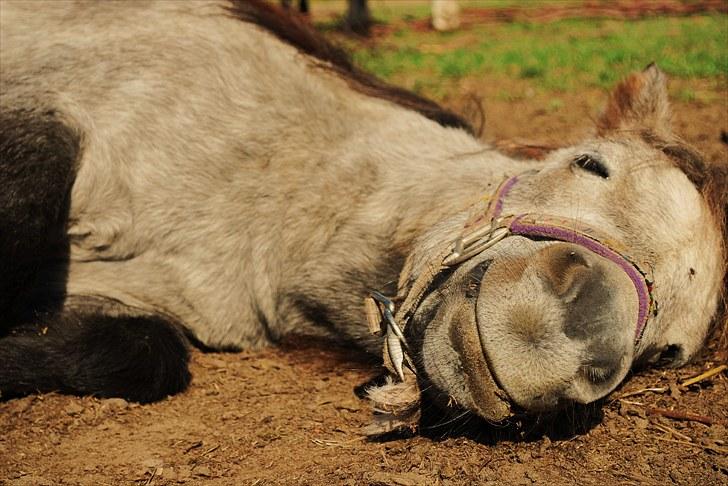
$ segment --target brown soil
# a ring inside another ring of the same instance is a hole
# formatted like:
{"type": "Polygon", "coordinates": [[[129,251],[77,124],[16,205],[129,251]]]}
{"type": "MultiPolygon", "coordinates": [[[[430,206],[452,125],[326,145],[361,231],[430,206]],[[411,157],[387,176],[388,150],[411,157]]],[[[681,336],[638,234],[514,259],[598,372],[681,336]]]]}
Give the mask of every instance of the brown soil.
{"type": "Polygon", "coordinates": [[[728,477],[728,379],[723,375],[681,392],[673,384],[716,364],[709,360],[678,371],[648,371],[633,378],[598,410],[565,414],[543,425],[531,424],[500,429],[470,422],[453,428],[428,428],[422,435],[383,442],[367,442],[358,430],[369,422],[368,405],[356,397],[352,388],[371,377],[377,368],[345,352],[289,345],[285,348],[235,354],[194,354],[192,369],[196,380],[187,392],[156,404],[141,406],[116,399],[103,400],[46,394],[0,403],[0,483],[14,485],[99,484],[217,484],[221,485],[304,484],[398,485],[463,484],[657,484],[712,485],[725,484],[728,477]],[[647,392],[618,401],[620,394],[649,387],[668,387],[670,391],[662,394],[647,392]],[[694,414],[693,420],[678,420],[657,415],[651,408],[694,414]],[[710,426],[694,419],[713,421],[710,426]]]}
{"type": "MultiPolygon", "coordinates": [[[[527,80],[491,76],[487,78],[467,78],[448,90],[460,96],[445,99],[445,104],[466,115],[476,129],[482,126],[482,138],[492,143],[517,142],[541,144],[553,147],[562,147],[577,142],[593,132],[594,123],[609,95],[608,91],[595,88],[586,88],[576,92],[564,92],[556,94],[541,91],[527,80]]],[[[728,145],[720,141],[722,133],[728,132],[728,84],[724,81],[669,79],[669,87],[675,132],[699,149],[708,160],[728,163],[728,145]],[[691,92],[692,101],[679,101],[679,94],[687,91],[691,92]]]]}
{"type": "MultiPolygon", "coordinates": [[[[288,342],[282,348],[230,354],[193,352],[194,382],[186,392],[156,404],[141,406],[116,399],[105,400],[47,394],[0,402],[0,485],[111,484],[169,485],[174,484],[252,485],[277,484],[425,485],[436,484],[576,484],[580,485],[649,484],[715,485],[728,483],[728,379],[726,372],[685,390],[674,384],[719,364],[715,353],[709,351],[698,363],[679,370],[640,371],[598,407],[568,412],[554,418],[496,428],[472,421],[443,427],[427,426],[420,435],[376,443],[363,439],[359,429],[368,423],[370,412],[367,403],[357,398],[353,389],[380,371],[370,358],[316,343],[288,342]],[[620,400],[626,392],[656,387],[667,387],[667,393],[644,392],[620,400]],[[665,417],[666,409],[684,415],[683,419],[665,417]]],[[[532,91],[526,83],[508,81],[508,100],[497,86],[498,80],[481,79],[477,86],[466,83],[459,89],[477,94],[483,101],[487,139],[523,139],[559,145],[586,132],[605,94],[596,91],[563,95],[557,107],[548,96],[532,91]]],[[[728,131],[728,107],[724,86],[684,81],[705,99],[675,104],[677,129],[715,161],[727,162],[728,150],[720,141],[721,131],[728,131]]],[[[447,100],[451,106],[466,107],[466,98],[447,100]]]]}

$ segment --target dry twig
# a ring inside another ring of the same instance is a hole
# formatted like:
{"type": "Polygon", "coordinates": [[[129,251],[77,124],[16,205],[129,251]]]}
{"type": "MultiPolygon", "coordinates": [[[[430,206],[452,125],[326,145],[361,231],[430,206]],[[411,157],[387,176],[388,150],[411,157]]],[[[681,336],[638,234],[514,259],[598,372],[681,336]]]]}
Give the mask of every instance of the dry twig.
{"type": "Polygon", "coordinates": [[[685,412],[674,410],[664,409],[650,406],[640,402],[636,402],[623,399],[619,399],[620,402],[636,406],[643,407],[648,414],[658,415],[678,420],[691,421],[699,422],[708,425],[712,425],[715,421],[710,417],[689,412],[685,412]]]}
{"type": "Polygon", "coordinates": [[[335,447],[346,446],[356,442],[362,441],[366,439],[366,437],[362,436],[360,437],[356,437],[344,441],[336,440],[324,439],[314,438],[310,441],[318,445],[335,447]]]}
{"type": "Polygon", "coordinates": [[[666,409],[649,406],[645,408],[648,414],[658,415],[678,420],[691,421],[699,422],[708,425],[712,425],[715,421],[710,417],[692,413],[666,409]]]}
{"type": "Polygon", "coordinates": [[[724,455],[728,454],[728,448],[723,448],[716,445],[707,445],[681,440],[671,439],[657,436],[659,437],[654,437],[658,440],[674,443],[699,447],[706,450],[710,450],[724,455]]]}
{"type": "Polygon", "coordinates": [[[202,454],[202,456],[205,456],[213,452],[219,448],[220,448],[220,445],[218,444],[209,449],[202,454]]]}
{"type": "Polygon", "coordinates": [[[683,381],[680,385],[682,387],[687,387],[694,384],[698,383],[714,376],[718,374],[727,369],[728,369],[728,365],[724,364],[713,368],[705,372],[687,380],[683,381]]]}
{"type": "Polygon", "coordinates": [[[198,440],[187,447],[184,451],[185,454],[189,453],[192,450],[201,447],[203,444],[203,442],[198,440]]]}
{"type": "Polygon", "coordinates": [[[689,442],[693,442],[692,438],[670,427],[660,424],[654,423],[649,424],[654,428],[663,432],[665,432],[673,436],[680,438],[689,442]]]}
{"type": "MultiPolygon", "coordinates": [[[[728,369],[728,365],[722,364],[696,376],[688,379],[678,384],[679,389],[684,389],[690,386],[706,380],[728,369]]],[[[620,400],[629,397],[640,395],[648,392],[657,393],[665,393],[669,391],[670,387],[650,387],[624,393],[616,399],[620,400]]]]}
{"type": "Polygon", "coordinates": [[[146,482],[145,481],[145,486],[149,486],[156,475],[158,468],[155,467],[152,472],[150,476],[146,482]]]}
{"type": "Polygon", "coordinates": [[[670,389],[667,387],[652,387],[650,388],[645,388],[629,392],[623,394],[616,399],[621,400],[625,398],[641,395],[648,392],[659,393],[665,393],[670,389]]]}

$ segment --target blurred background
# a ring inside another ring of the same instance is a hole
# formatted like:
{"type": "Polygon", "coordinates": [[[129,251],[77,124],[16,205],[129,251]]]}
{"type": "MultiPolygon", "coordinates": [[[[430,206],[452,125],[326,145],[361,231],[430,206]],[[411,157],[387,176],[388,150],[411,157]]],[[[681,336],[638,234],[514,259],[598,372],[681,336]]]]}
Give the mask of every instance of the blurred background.
{"type": "Polygon", "coordinates": [[[277,0],[292,9],[302,10],[313,25],[352,53],[356,64],[381,78],[438,101],[466,116],[486,140],[520,140],[555,146],[584,135],[604,103],[609,89],[629,73],[654,61],[668,75],[677,131],[714,159],[727,159],[726,145],[720,141],[728,129],[728,0],[277,0]]]}

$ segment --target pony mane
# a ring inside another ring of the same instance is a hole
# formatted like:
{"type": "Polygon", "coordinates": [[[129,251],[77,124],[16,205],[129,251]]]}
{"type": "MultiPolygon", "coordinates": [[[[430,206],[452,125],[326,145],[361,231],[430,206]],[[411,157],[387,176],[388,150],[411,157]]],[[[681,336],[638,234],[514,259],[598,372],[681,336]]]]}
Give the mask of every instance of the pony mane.
{"type": "Polygon", "coordinates": [[[302,16],[289,10],[285,10],[263,0],[230,0],[230,5],[227,9],[233,17],[259,26],[304,53],[322,61],[325,68],[334,72],[346,81],[351,88],[363,94],[387,100],[406,108],[415,111],[445,127],[461,128],[474,136],[475,133],[470,123],[460,116],[443,108],[436,103],[402,88],[391,85],[357,68],[346,51],[330,42],[312,28],[302,16]]]}

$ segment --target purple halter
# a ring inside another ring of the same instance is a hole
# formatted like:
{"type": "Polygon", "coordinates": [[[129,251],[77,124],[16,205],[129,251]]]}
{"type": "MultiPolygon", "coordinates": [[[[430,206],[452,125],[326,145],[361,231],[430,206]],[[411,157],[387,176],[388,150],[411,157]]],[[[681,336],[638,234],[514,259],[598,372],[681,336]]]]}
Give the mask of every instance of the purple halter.
{"type": "Polygon", "coordinates": [[[657,315],[657,305],[652,292],[653,283],[649,266],[629,256],[625,246],[594,229],[575,220],[534,213],[527,213],[504,217],[501,216],[505,198],[521,177],[517,175],[509,178],[500,185],[491,199],[487,211],[468,222],[464,235],[459,238],[452,255],[445,259],[444,265],[448,266],[468,259],[509,235],[516,235],[562,241],[576,244],[615,263],[625,272],[632,282],[637,293],[639,303],[637,323],[635,330],[635,345],[639,343],[645,330],[649,315],[657,315]],[[472,235],[480,233],[485,225],[490,225],[489,231],[483,235],[473,239],[472,235]]]}

